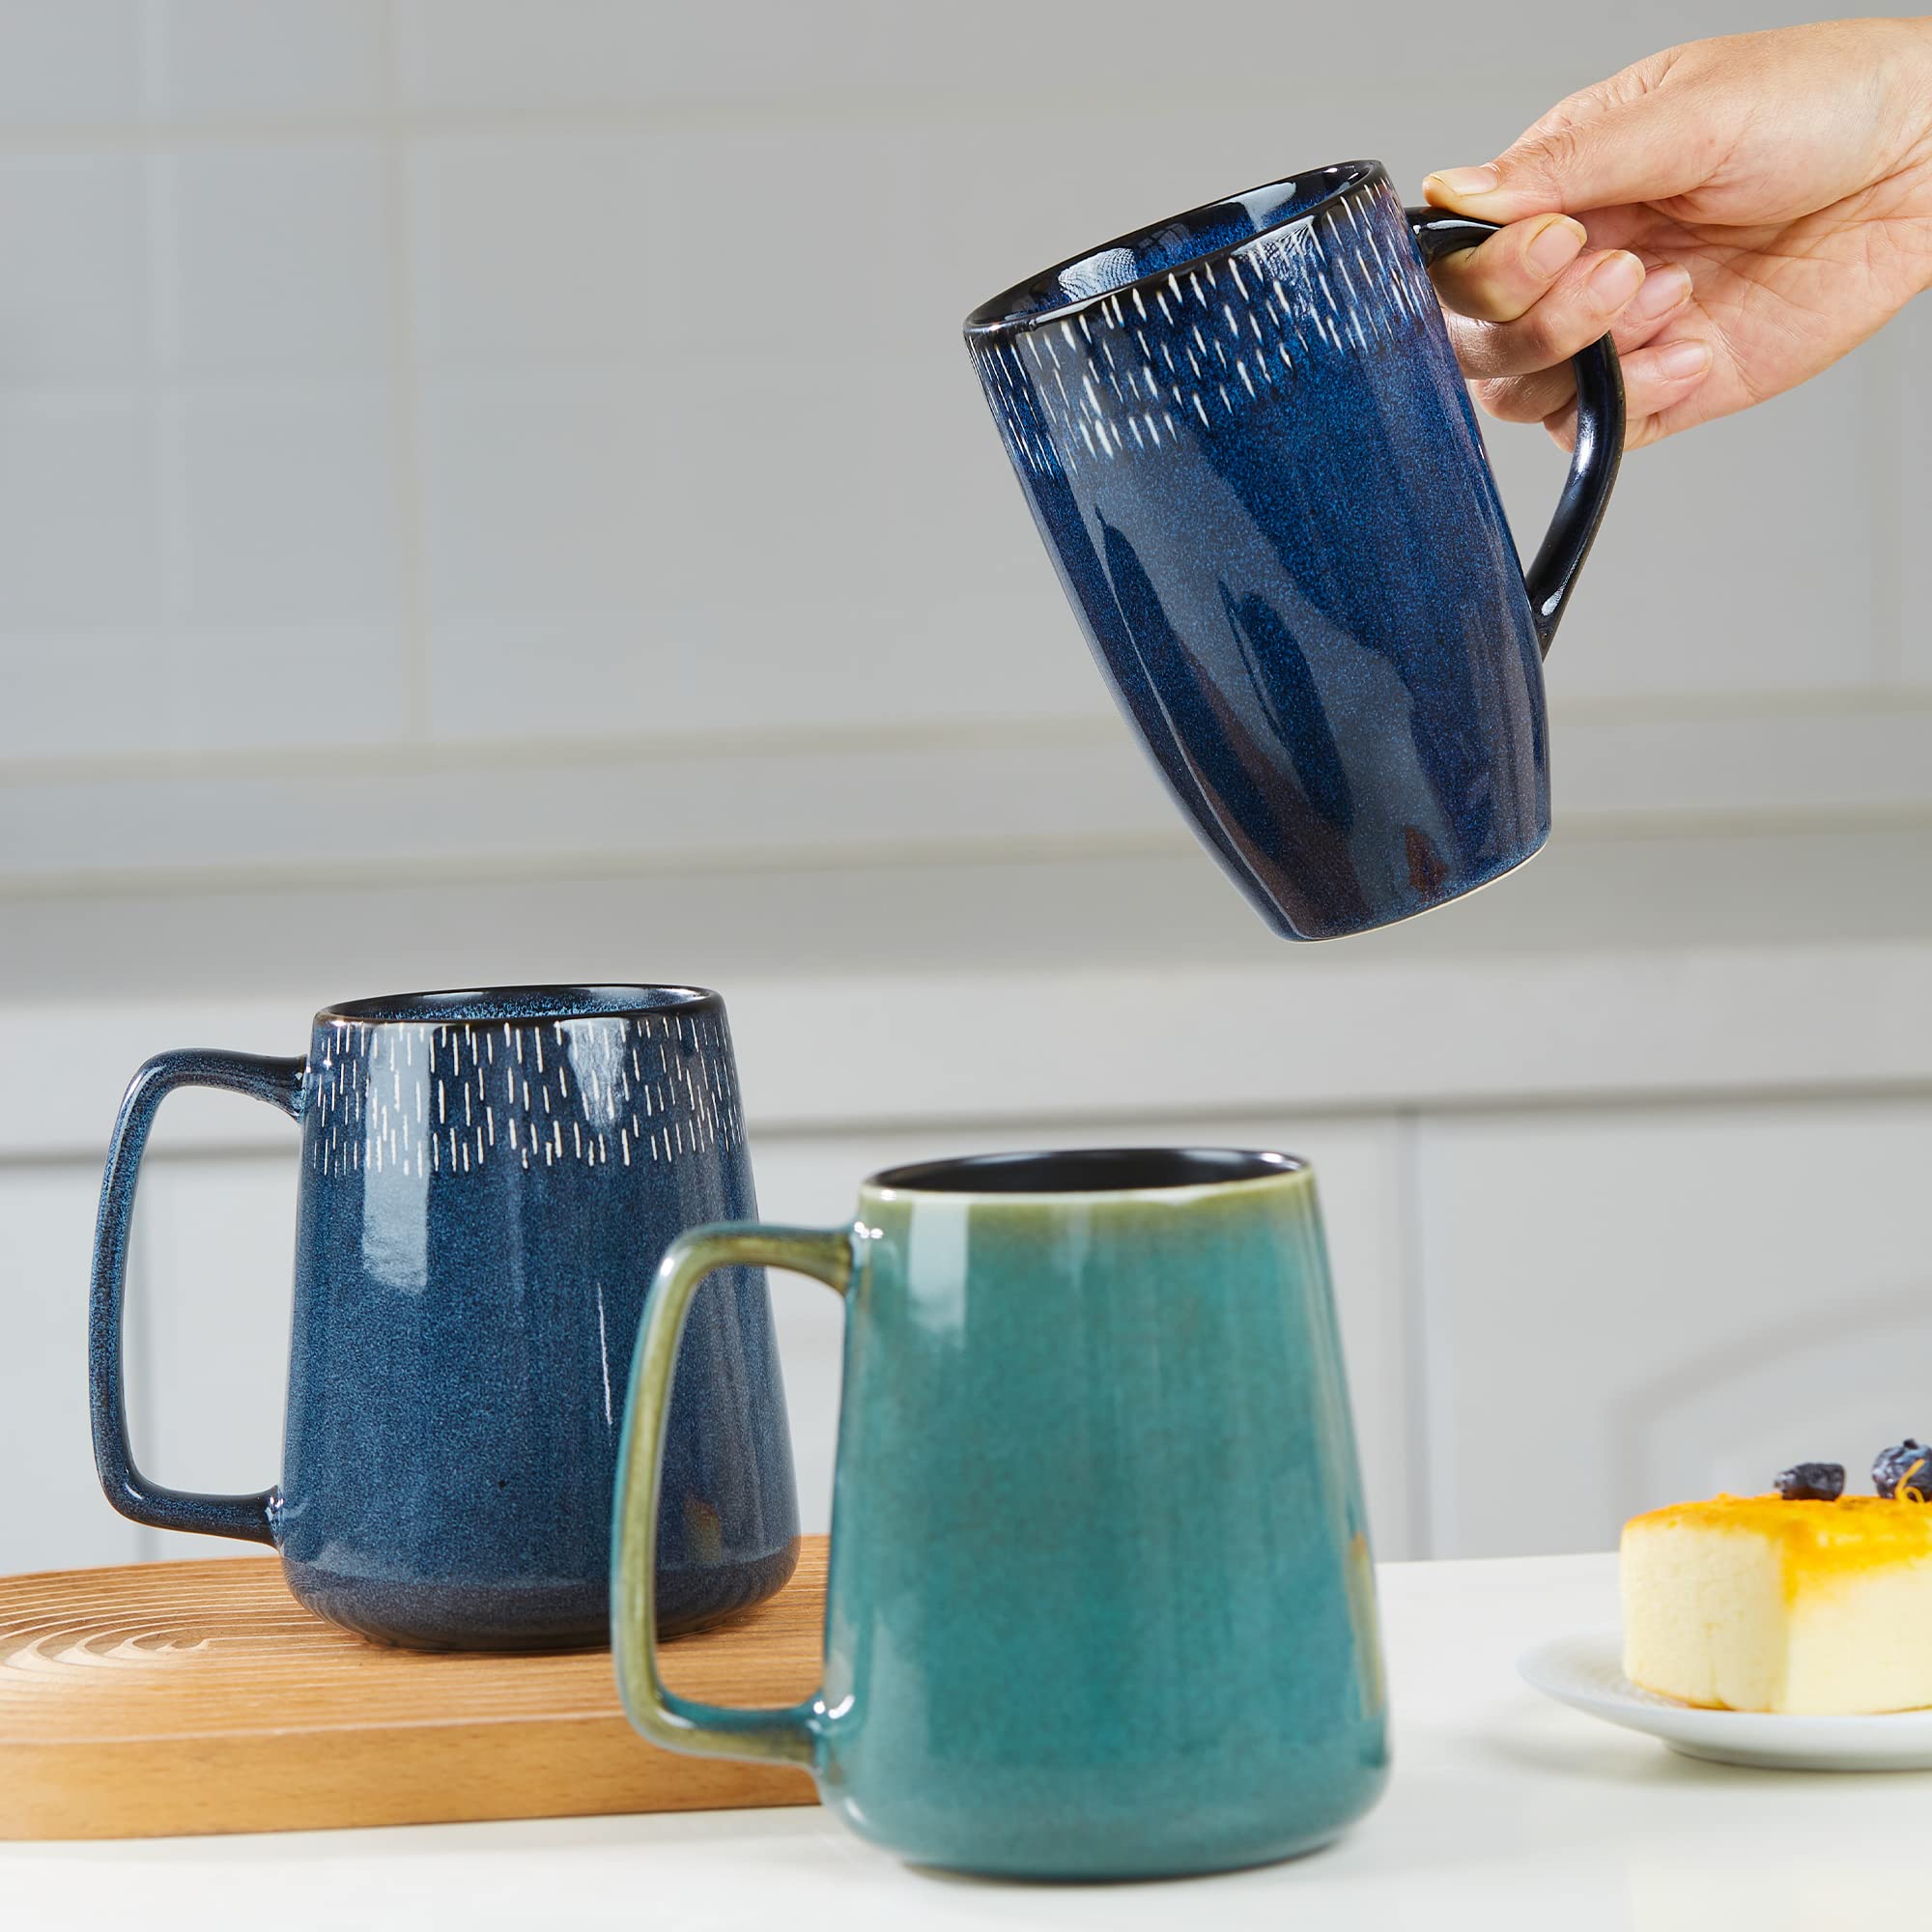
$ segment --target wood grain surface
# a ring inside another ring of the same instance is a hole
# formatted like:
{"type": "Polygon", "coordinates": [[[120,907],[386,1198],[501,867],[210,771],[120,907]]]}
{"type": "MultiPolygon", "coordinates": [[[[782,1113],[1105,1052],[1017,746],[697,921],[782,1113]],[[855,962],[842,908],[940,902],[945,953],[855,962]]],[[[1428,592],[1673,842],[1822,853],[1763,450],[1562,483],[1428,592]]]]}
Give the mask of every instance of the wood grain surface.
{"type": "MultiPolygon", "coordinates": [[[[143,1836],[809,1804],[816,1794],[803,1772],[663,1753],[638,1737],[620,1713],[608,1650],[550,1655],[435,1654],[380,1647],[314,1617],[292,1599],[276,1560],[242,1558],[164,1563],[0,1577],[0,1839],[143,1836]]],[[[780,1596],[728,1623],[666,1643],[662,1667],[673,1690],[722,1704],[786,1704],[810,1694],[819,1678],[825,1567],[824,1538],[805,1538],[796,1575],[780,1596]]]]}

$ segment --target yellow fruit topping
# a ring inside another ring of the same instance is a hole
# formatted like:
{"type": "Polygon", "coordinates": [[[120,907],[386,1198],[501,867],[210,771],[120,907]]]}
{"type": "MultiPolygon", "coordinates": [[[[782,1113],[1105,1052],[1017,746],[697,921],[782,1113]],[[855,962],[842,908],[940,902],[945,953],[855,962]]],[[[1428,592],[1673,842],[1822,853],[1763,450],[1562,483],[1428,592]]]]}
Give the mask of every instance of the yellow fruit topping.
{"type": "Polygon", "coordinates": [[[1832,1500],[1788,1500],[1775,1494],[1743,1497],[1721,1494],[1710,1499],[1667,1506],[1634,1520],[1632,1526],[1680,1527],[1754,1536],[1772,1541],[1779,1548],[1787,1596],[1809,1582],[1932,1555],[1932,1507],[1911,1500],[1857,1495],[1832,1500]]]}

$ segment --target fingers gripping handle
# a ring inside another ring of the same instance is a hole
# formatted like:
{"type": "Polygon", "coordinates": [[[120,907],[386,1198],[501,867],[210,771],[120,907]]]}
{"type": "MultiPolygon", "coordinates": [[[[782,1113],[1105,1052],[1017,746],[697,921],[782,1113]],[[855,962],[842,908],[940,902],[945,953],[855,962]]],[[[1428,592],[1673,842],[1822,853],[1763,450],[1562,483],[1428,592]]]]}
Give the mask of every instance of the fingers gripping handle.
{"type": "Polygon", "coordinates": [[[295,1119],[300,1115],[305,1062],[200,1049],[161,1054],[144,1064],[128,1087],[113,1130],[100,1195],[94,1250],[89,1322],[90,1406],[98,1475],[111,1504],[133,1520],[160,1527],[272,1543],[276,1491],[228,1496],[179,1491],[149,1482],[134,1463],[127,1428],[124,1321],[128,1248],[140,1162],[159,1102],[177,1088],[197,1086],[235,1091],[270,1103],[295,1119]]]}
{"type": "Polygon", "coordinates": [[[666,1690],[657,1662],[656,1559],[665,1435],[679,1342],[693,1299],[709,1273],[725,1266],[774,1266],[812,1276],[843,1294],[854,1268],[854,1237],[849,1232],[723,1225],[690,1231],[671,1244],[655,1277],[635,1359],[613,1506],[611,1632],[617,1684],[633,1725],[655,1744],[687,1753],[812,1767],[821,1714],[817,1696],[786,1709],[736,1710],[688,1700],[666,1690]]]}
{"type": "MultiPolygon", "coordinates": [[[[1541,650],[1547,655],[1572,589],[1598,532],[1618,471],[1625,433],[1624,393],[1619,362],[1611,337],[1606,333],[1573,358],[1577,397],[1577,434],[1571,466],[1553,521],[1524,579],[1541,650]]],[[[1482,242],[1497,231],[1497,225],[1423,207],[1405,211],[1426,266],[1482,242]]]]}

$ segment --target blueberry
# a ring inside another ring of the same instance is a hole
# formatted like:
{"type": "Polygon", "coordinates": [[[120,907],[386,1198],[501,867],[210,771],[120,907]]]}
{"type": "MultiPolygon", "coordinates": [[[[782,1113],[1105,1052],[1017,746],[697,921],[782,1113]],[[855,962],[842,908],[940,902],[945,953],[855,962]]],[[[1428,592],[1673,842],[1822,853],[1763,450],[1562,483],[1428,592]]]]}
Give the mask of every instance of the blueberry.
{"type": "Polygon", "coordinates": [[[1881,1496],[1894,1497],[1903,1486],[1910,1499],[1923,1501],[1932,1497],[1932,1450],[1908,1436],[1900,1444],[1881,1450],[1872,1466],[1873,1487],[1881,1496]]]}
{"type": "Polygon", "coordinates": [[[1780,1472],[1775,1479],[1775,1488],[1784,1499],[1836,1500],[1842,1493],[1846,1477],[1843,1464],[1823,1463],[1804,1463],[1780,1472]]]}

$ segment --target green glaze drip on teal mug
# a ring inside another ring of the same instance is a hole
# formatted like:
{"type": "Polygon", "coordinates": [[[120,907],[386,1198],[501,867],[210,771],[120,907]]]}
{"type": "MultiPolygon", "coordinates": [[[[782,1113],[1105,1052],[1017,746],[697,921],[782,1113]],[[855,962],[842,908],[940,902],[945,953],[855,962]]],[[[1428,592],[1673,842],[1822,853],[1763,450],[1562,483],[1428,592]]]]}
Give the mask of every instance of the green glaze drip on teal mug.
{"type": "Polygon", "coordinates": [[[1387,1776],[1386,1709],[1368,1539],[1315,1183],[1305,1164],[1280,1154],[1213,1150],[1120,1150],[992,1156],[889,1170],[865,1182],[851,1230],[721,1226],[688,1232],[665,1255],[637,1353],[616,1501],[611,1619],[619,1686],[634,1724],[654,1743],[684,1752],[796,1764],[813,1772],[825,1802],[861,1833],[917,1863],[1018,1877],[1108,1879],[1208,1871],[1282,1859],[1328,1842],[1374,1804],[1387,1776]],[[662,1440],[681,1325],[695,1293],[714,1268],[763,1264],[810,1274],[846,1295],[848,1310],[821,1690],[791,1709],[732,1712],[669,1693],[657,1671],[654,1565],[662,1440]]]}

